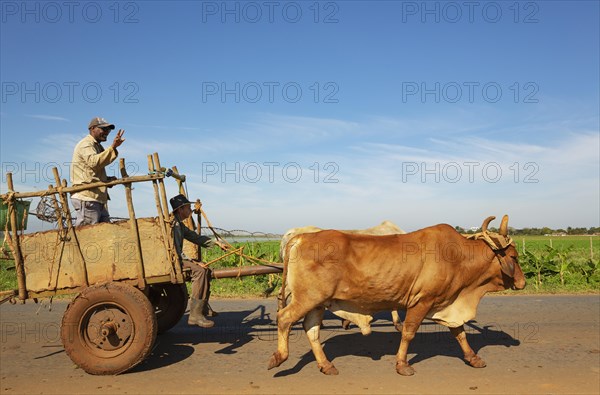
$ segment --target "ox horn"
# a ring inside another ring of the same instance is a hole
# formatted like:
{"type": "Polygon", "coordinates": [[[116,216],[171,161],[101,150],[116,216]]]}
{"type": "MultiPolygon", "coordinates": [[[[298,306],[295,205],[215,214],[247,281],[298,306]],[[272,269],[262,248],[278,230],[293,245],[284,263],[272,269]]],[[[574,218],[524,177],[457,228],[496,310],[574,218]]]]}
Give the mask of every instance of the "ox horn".
{"type": "Polygon", "coordinates": [[[487,232],[487,230],[489,223],[495,219],[497,217],[493,216],[489,216],[484,220],[481,228],[483,233],[487,232]]]}
{"type": "Polygon", "coordinates": [[[503,236],[508,236],[508,215],[504,215],[502,219],[501,226],[500,224],[499,234],[503,236]]]}

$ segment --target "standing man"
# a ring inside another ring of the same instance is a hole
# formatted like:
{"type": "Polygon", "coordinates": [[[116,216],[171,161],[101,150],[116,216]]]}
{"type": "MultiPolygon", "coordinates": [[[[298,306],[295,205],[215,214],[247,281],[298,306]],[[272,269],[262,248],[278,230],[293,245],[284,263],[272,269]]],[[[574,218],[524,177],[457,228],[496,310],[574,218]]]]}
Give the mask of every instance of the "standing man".
{"type": "Polygon", "coordinates": [[[191,269],[192,285],[192,290],[190,312],[188,322],[189,325],[196,325],[205,328],[209,328],[214,326],[214,322],[205,317],[207,315],[214,316],[218,315],[209,306],[211,271],[201,262],[192,260],[186,257],[183,251],[183,243],[184,239],[203,247],[210,247],[217,245],[224,250],[228,247],[218,240],[213,240],[206,236],[202,236],[188,228],[183,222],[192,215],[191,203],[182,193],[170,199],[170,203],[173,210],[174,219],[173,228],[173,233],[175,248],[181,263],[184,268],[191,269]]]}
{"type": "MultiPolygon", "coordinates": [[[[115,126],[99,116],[90,121],[88,128],[89,134],[78,143],[74,149],[70,172],[71,183],[73,186],[97,182],[99,181],[106,182],[117,179],[114,177],[107,177],[105,168],[117,158],[118,154],[117,148],[125,141],[122,137],[125,130],[119,130],[110,147],[106,151],[100,143],[106,141],[108,136],[115,126]]],[[[71,200],[76,212],[76,221],[75,226],[91,224],[102,222],[109,222],[109,214],[106,206],[109,198],[106,188],[103,186],[71,194],[71,200]]]]}

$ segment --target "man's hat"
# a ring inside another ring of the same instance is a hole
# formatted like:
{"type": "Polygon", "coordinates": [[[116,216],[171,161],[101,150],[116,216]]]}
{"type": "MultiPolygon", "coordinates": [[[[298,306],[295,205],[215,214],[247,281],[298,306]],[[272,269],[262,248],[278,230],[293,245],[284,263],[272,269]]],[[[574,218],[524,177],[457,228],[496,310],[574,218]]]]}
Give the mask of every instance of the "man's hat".
{"type": "Polygon", "coordinates": [[[91,120],[89,124],[88,129],[92,129],[94,127],[98,127],[103,128],[108,127],[112,130],[113,129],[115,129],[115,125],[110,123],[103,118],[99,117],[96,117],[91,120]]]}
{"type": "Polygon", "coordinates": [[[180,194],[170,199],[170,203],[173,210],[174,211],[181,207],[185,205],[191,204],[191,202],[182,194],[180,194]]]}

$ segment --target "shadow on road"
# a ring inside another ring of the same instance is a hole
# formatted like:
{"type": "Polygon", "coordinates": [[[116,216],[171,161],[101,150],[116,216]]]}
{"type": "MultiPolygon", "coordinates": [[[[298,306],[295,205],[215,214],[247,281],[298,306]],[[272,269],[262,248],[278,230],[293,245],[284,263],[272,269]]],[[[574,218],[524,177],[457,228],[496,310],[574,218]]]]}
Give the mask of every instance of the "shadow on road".
{"type": "MultiPolygon", "coordinates": [[[[389,316],[381,313],[376,315],[372,325],[373,331],[369,336],[364,336],[358,331],[344,333],[343,329],[329,328],[334,332],[321,331],[321,340],[323,344],[323,348],[329,360],[333,362],[338,357],[349,355],[369,358],[373,360],[379,360],[385,356],[394,356],[397,352],[400,344],[401,334],[394,330],[389,330],[394,327],[389,320],[389,316]],[[378,327],[384,329],[386,331],[378,331],[378,327]]],[[[429,321],[421,324],[416,336],[409,346],[409,355],[416,354],[408,360],[409,364],[415,364],[432,357],[443,356],[454,357],[462,361],[463,355],[460,347],[447,328],[433,322],[429,321]]],[[[476,321],[471,321],[464,325],[469,343],[476,353],[486,346],[518,346],[521,342],[502,330],[497,330],[492,326],[479,327],[476,321]]],[[[316,363],[313,353],[309,350],[301,358],[295,366],[275,373],[273,377],[281,377],[300,372],[307,365],[316,363]]],[[[309,341],[305,339],[307,347],[309,341]]]]}
{"type": "Polygon", "coordinates": [[[187,325],[187,313],[176,326],[167,332],[158,336],[152,353],[145,361],[130,371],[132,373],[157,369],[178,363],[190,357],[194,352],[194,346],[199,344],[214,343],[224,344],[224,347],[214,352],[221,354],[236,354],[236,349],[261,336],[261,332],[269,333],[270,338],[274,335],[276,340],[276,328],[264,305],[259,305],[255,309],[229,312],[219,312],[218,317],[211,318],[215,323],[214,328],[205,328],[187,325]]]}
{"type": "MultiPolygon", "coordinates": [[[[237,353],[237,349],[254,340],[266,341],[264,346],[276,351],[277,329],[274,317],[267,313],[265,305],[260,305],[251,310],[220,312],[219,316],[214,318],[215,326],[207,329],[187,325],[187,315],[171,330],[157,337],[155,346],[150,356],[138,366],[131,370],[131,373],[152,370],[180,363],[193,355],[196,345],[216,343],[224,346],[213,352],[227,355],[237,353]]],[[[394,328],[388,312],[376,314],[372,323],[373,333],[364,337],[355,326],[347,331],[341,328],[341,321],[330,312],[326,312],[321,338],[326,355],[332,361],[341,356],[351,355],[378,360],[385,356],[395,356],[402,336],[394,328]]],[[[415,364],[432,357],[447,356],[462,360],[462,353],[460,347],[447,328],[427,320],[421,326],[409,349],[409,364],[415,364]]],[[[498,330],[493,326],[479,326],[476,321],[471,321],[465,325],[469,343],[476,353],[486,346],[518,346],[520,342],[504,331],[498,330]]],[[[294,348],[296,343],[308,350],[293,367],[276,372],[274,376],[279,377],[297,373],[307,365],[314,363],[315,359],[309,347],[308,341],[300,323],[295,323],[290,334],[290,345],[294,348]]]]}

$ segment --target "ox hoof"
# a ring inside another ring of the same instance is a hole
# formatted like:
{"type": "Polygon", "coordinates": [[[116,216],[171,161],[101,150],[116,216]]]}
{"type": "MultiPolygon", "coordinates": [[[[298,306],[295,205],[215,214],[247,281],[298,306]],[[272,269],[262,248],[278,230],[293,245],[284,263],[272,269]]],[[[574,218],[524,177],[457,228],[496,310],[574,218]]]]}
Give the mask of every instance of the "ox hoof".
{"type": "Polygon", "coordinates": [[[279,366],[286,360],[283,358],[281,358],[280,354],[277,352],[270,357],[268,365],[268,370],[279,366]]]}
{"type": "Polygon", "coordinates": [[[485,361],[481,358],[478,356],[476,355],[465,360],[471,366],[475,368],[482,368],[486,367],[486,365],[485,361]]]}
{"type": "Polygon", "coordinates": [[[414,368],[406,363],[398,363],[396,366],[396,370],[398,374],[405,376],[411,376],[415,374],[415,372],[414,368]]]}
{"type": "Polygon", "coordinates": [[[338,375],[339,373],[339,372],[336,367],[332,364],[330,364],[324,367],[320,367],[320,371],[326,375],[338,375]]]}

